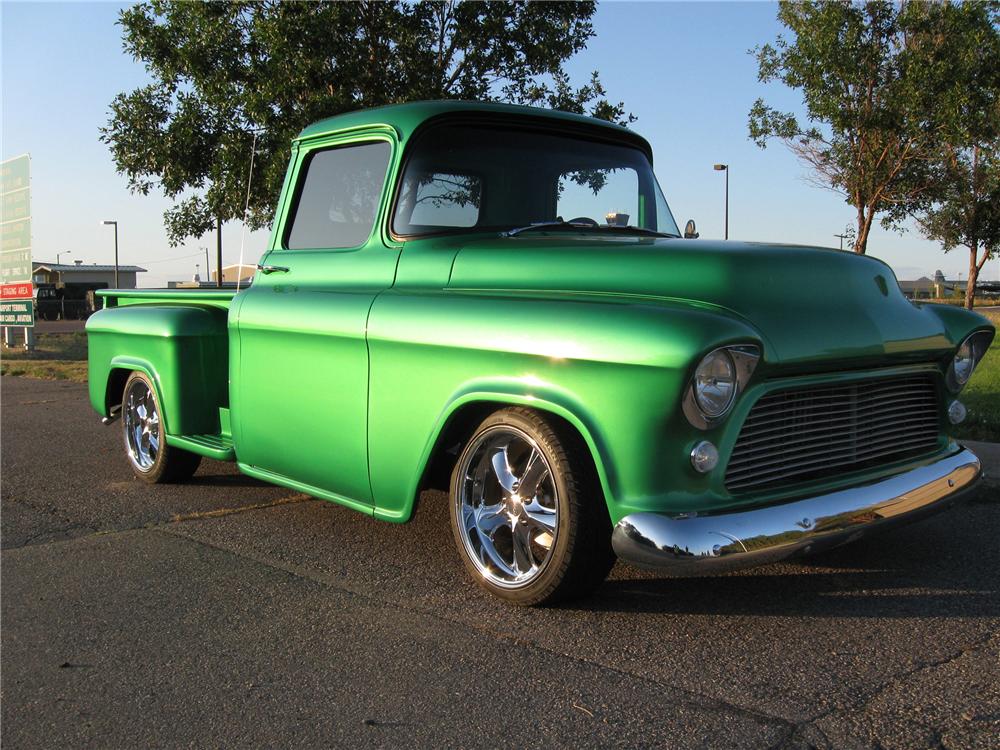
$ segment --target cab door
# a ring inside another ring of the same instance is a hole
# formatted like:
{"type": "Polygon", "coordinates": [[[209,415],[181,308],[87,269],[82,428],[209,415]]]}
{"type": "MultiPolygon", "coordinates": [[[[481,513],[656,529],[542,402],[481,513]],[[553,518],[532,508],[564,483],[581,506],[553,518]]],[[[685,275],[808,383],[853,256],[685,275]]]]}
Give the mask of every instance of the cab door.
{"type": "Polygon", "coordinates": [[[388,179],[396,144],[392,135],[382,132],[301,144],[286,182],[284,203],[261,269],[235,311],[231,375],[234,442],[241,466],[250,473],[365,510],[372,506],[367,457],[368,352],[366,342],[367,317],[376,296],[392,285],[400,250],[386,244],[378,221],[388,201],[388,179]]]}

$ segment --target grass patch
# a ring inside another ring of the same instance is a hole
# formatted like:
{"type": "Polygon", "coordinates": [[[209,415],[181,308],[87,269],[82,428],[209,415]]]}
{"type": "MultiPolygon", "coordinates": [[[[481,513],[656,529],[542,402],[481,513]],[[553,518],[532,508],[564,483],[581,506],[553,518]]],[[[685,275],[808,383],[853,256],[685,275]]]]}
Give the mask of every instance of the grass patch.
{"type": "MultiPolygon", "coordinates": [[[[998,336],[974,372],[969,383],[960,395],[960,399],[969,408],[969,416],[964,423],[954,428],[953,434],[959,438],[996,442],[1000,442],[1000,336],[998,336]]],[[[982,313],[1000,330],[1000,313],[982,313]]]]}
{"type": "Polygon", "coordinates": [[[23,346],[12,348],[4,347],[2,357],[4,361],[29,360],[87,361],[87,344],[86,333],[82,331],[68,333],[54,333],[36,334],[35,348],[31,351],[26,351],[23,346]]]}
{"type": "Polygon", "coordinates": [[[9,348],[4,347],[0,359],[0,374],[48,380],[64,380],[83,383],[87,381],[87,347],[86,334],[82,332],[37,334],[34,351],[27,351],[22,348],[9,348]]]}
{"type": "Polygon", "coordinates": [[[82,383],[87,383],[87,361],[60,361],[47,359],[39,360],[17,359],[9,360],[5,357],[0,366],[0,375],[19,376],[47,380],[63,380],[82,383]]]}

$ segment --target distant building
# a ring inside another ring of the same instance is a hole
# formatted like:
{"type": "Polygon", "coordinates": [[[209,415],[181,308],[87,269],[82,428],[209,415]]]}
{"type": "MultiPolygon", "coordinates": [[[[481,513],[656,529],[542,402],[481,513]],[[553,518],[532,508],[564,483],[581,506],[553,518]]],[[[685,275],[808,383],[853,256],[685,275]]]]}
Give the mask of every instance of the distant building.
{"type": "MultiPolygon", "coordinates": [[[[231,282],[235,284],[238,280],[241,285],[245,284],[252,279],[256,271],[256,264],[235,264],[223,267],[223,283],[231,282]]],[[[216,283],[218,276],[217,270],[212,273],[212,281],[216,283]]]]}
{"type": "Polygon", "coordinates": [[[902,280],[898,282],[900,289],[907,298],[914,299],[922,299],[938,297],[938,284],[934,281],[926,277],[922,277],[918,279],[906,281],[902,280]]]}
{"type": "MultiPolygon", "coordinates": [[[[933,279],[922,277],[913,281],[898,281],[900,288],[906,297],[913,299],[944,299],[960,297],[964,298],[968,282],[964,280],[947,280],[942,271],[936,270],[933,279]]],[[[977,284],[976,298],[996,299],[1000,297],[1000,282],[979,280],[977,284]]]]}
{"type": "MultiPolygon", "coordinates": [[[[235,264],[223,267],[223,288],[235,288],[238,283],[241,288],[250,284],[256,271],[256,265],[242,264],[244,265],[235,264]]],[[[192,281],[168,281],[167,288],[217,288],[217,272],[212,272],[210,281],[202,280],[196,271],[192,281]]]]}
{"type": "MultiPolygon", "coordinates": [[[[42,320],[69,319],[85,319],[101,306],[95,294],[96,290],[115,288],[115,265],[84,264],[81,260],[70,264],[36,262],[32,264],[32,280],[35,284],[36,302],[35,310],[36,318],[42,320]]],[[[118,288],[133,289],[137,287],[137,274],[147,270],[133,265],[118,265],[118,288]]]]}
{"type": "Polygon", "coordinates": [[[906,297],[913,299],[942,299],[964,294],[967,282],[959,280],[947,280],[942,271],[937,269],[932,279],[925,277],[910,281],[899,281],[899,287],[906,297]]]}
{"type": "MultiPolygon", "coordinates": [[[[32,277],[35,284],[53,284],[59,286],[94,289],[115,287],[115,265],[86,264],[78,260],[71,264],[60,264],[37,261],[33,263],[32,277]]],[[[147,270],[141,267],[133,265],[118,265],[118,288],[128,289],[137,288],[137,274],[147,270]]]]}

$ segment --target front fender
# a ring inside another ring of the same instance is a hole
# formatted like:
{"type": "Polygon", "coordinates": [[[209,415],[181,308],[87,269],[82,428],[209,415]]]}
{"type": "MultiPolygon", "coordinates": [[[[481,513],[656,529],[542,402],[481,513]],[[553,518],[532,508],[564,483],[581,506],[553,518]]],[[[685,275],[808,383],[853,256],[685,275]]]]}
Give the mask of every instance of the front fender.
{"type": "Polygon", "coordinates": [[[945,335],[953,346],[957,347],[967,336],[978,330],[996,331],[994,327],[990,321],[982,315],[959,306],[951,305],[925,303],[916,305],[926,313],[932,314],[940,320],[944,328],[945,335]]]}
{"type": "Polygon", "coordinates": [[[724,311],[658,301],[578,297],[546,299],[463,293],[412,294],[395,291],[379,296],[369,320],[370,384],[369,409],[369,465],[376,516],[405,522],[411,515],[418,487],[450,418],[469,403],[514,404],[550,411],[574,426],[590,448],[613,521],[636,508],[660,507],[664,494],[678,487],[690,489],[689,445],[696,436],[680,411],[682,395],[696,362],[704,353],[720,345],[752,343],[767,349],[759,335],[745,321],[724,311]]]}
{"type": "MultiPolygon", "coordinates": [[[[616,478],[613,473],[614,465],[607,452],[607,446],[598,423],[575,396],[554,384],[542,382],[536,379],[496,378],[470,382],[447,403],[438,418],[424,446],[419,463],[419,471],[412,479],[407,496],[415,501],[420,489],[419,484],[434,456],[446,428],[459,412],[468,407],[480,404],[489,404],[499,408],[503,406],[521,406],[551,413],[571,424],[584,440],[594,462],[605,497],[614,497],[617,487],[616,478]]],[[[403,517],[394,520],[406,521],[412,515],[413,503],[402,510],[403,517]]]]}

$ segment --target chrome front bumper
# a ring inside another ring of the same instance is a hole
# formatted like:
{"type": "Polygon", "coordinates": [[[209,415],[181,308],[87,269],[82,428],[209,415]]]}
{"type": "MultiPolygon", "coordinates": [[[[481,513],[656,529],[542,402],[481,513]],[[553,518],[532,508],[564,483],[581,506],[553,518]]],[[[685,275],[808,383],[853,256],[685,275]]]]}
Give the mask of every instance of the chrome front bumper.
{"type": "Polygon", "coordinates": [[[979,481],[982,472],[980,461],[970,450],[963,449],[958,453],[938,461],[874,483],[797,501],[744,511],[672,516],[646,512],[629,515],[617,523],[612,536],[613,549],[621,559],[640,566],[657,568],[678,576],[708,574],[769,563],[792,556],[840,545],[887,526],[916,519],[948,507],[979,481]]]}

